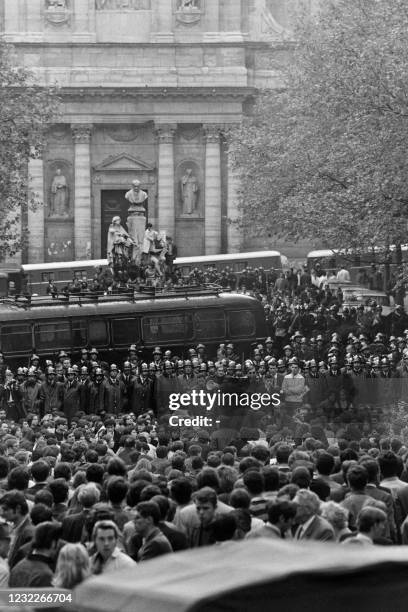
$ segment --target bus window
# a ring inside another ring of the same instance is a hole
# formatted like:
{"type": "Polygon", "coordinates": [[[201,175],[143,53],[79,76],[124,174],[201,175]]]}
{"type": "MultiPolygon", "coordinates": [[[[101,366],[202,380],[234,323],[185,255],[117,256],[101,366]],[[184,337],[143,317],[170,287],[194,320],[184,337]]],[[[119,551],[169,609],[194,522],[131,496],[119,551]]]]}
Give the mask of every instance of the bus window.
{"type": "Polygon", "coordinates": [[[162,315],[143,318],[143,338],[145,341],[156,342],[172,340],[177,340],[192,339],[193,335],[193,330],[192,317],[188,314],[181,313],[176,315],[162,315]]]}
{"type": "Polygon", "coordinates": [[[132,318],[134,319],[127,318],[125,319],[115,319],[111,321],[112,337],[112,341],[114,345],[128,345],[132,343],[138,342],[140,338],[139,327],[139,323],[138,319],[132,318]]]}
{"type": "Polygon", "coordinates": [[[226,334],[224,311],[211,309],[203,311],[205,310],[194,313],[194,325],[197,339],[205,340],[215,338],[225,338],[226,334]]]}
{"type": "Polygon", "coordinates": [[[48,323],[43,323],[35,325],[34,335],[35,341],[35,346],[37,350],[46,349],[66,348],[71,346],[71,332],[69,319],[60,322],[48,323]]]}
{"type": "Polygon", "coordinates": [[[62,281],[71,281],[73,277],[73,273],[72,270],[63,270],[59,271],[59,280],[62,281]]]}
{"type": "Polygon", "coordinates": [[[96,347],[99,346],[106,346],[108,343],[108,335],[106,321],[104,320],[94,320],[89,320],[89,344],[96,347]]]}
{"type": "Polygon", "coordinates": [[[1,327],[1,348],[5,353],[20,352],[30,352],[32,349],[31,324],[19,324],[17,325],[9,325],[1,327]]]}
{"type": "Polygon", "coordinates": [[[41,278],[42,276],[42,282],[47,282],[56,280],[55,279],[55,274],[52,272],[45,272],[47,273],[42,273],[41,278]]]}
{"type": "Polygon", "coordinates": [[[247,262],[241,261],[239,262],[234,262],[232,267],[234,272],[240,272],[244,270],[247,266],[247,262]]]}
{"type": "Polygon", "coordinates": [[[245,310],[239,311],[233,311],[228,313],[229,323],[229,335],[232,337],[236,337],[251,336],[255,334],[256,327],[255,318],[253,312],[245,310]]]}
{"type": "Polygon", "coordinates": [[[74,320],[72,323],[72,347],[83,347],[88,344],[87,335],[87,328],[86,321],[74,320]]]}

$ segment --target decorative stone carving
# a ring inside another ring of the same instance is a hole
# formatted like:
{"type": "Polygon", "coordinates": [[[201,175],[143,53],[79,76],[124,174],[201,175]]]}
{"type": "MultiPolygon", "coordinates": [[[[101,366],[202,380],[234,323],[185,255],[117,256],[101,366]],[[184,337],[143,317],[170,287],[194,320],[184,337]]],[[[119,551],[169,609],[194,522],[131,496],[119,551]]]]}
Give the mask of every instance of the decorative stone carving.
{"type": "Polygon", "coordinates": [[[65,24],[69,22],[71,13],[69,4],[70,0],[45,0],[45,19],[52,25],[56,26],[60,26],[65,24]]]}
{"type": "Polygon", "coordinates": [[[96,10],[106,10],[117,11],[122,9],[125,10],[151,10],[151,0],[96,0],[95,7],[96,5],[96,10]]]}
{"type": "Polygon", "coordinates": [[[101,163],[94,167],[95,172],[154,172],[154,167],[128,153],[119,153],[121,154],[112,155],[107,158],[101,163]]]}
{"type": "Polygon", "coordinates": [[[204,13],[204,0],[175,0],[175,12],[176,20],[180,23],[186,25],[192,25],[198,23],[204,13]]]}
{"type": "Polygon", "coordinates": [[[90,142],[91,133],[92,129],[92,126],[87,124],[75,124],[71,126],[72,130],[72,136],[75,143],[82,144],[86,144],[90,142]]]}
{"type": "Polygon", "coordinates": [[[51,140],[59,141],[65,139],[67,135],[67,126],[63,124],[57,124],[50,127],[47,134],[48,139],[51,140]]]}
{"type": "Polygon", "coordinates": [[[184,126],[181,128],[179,128],[179,132],[180,136],[183,140],[190,141],[197,139],[200,135],[201,128],[198,126],[192,126],[190,127],[184,126]]]}
{"type": "Polygon", "coordinates": [[[133,125],[119,125],[113,126],[106,127],[106,131],[110,138],[115,141],[120,142],[129,142],[135,140],[137,136],[137,130],[138,132],[137,126],[133,125]]]}

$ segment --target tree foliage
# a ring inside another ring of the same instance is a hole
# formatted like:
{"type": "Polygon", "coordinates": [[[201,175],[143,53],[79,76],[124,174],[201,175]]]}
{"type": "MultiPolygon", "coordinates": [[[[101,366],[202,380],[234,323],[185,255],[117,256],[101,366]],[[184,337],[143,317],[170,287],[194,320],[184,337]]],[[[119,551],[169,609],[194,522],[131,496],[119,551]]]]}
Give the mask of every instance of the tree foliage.
{"type": "Polygon", "coordinates": [[[55,87],[42,87],[36,83],[32,74],[27,69],[15,66],[13,59],[13,48],[0,40],[0,208],[0,260],[9,255],[13,255],[21,249],[27,239],[27,228],[22,227],[23,214],[28,205],[33,208],[43,205],[34,194],[29,192],[28,160],[41,155],[45,133],[49,124],[56,115],[58,108],[58,100],[55,87]]]}
{"type": "Polygon", "coordinates": [[[251,114],[245,118],[235,135],[233,158],[241,176],[240,201],[243,227],[247,230],[285,235],[290,239],[307,238],[323,241],[332,248],[364,248],[406,242],[408,207],[408,46],[405,38],[408,27],[408,3],[404,0],[324,0],[318,13],[312,17],[303,15],[296,30],[293,57],[284,74],[282,91],[265,91],[260,95],[251,114]]]}

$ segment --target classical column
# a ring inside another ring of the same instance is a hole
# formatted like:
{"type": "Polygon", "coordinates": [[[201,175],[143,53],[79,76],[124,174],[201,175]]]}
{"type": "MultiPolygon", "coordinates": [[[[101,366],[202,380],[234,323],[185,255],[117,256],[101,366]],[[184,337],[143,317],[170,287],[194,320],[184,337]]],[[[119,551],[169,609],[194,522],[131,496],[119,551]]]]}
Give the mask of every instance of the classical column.
{"type": "Polygon", "coordinates": [[[95,4],[94,0],[74,0],[74,9],[73,11],[74,27],[73,39],[76,41],[80,40],[84,42],[89,42],[95,40],[95,4]]]}
{"type": "Polygon", "coordinates": [[[219,0],[206,0],[205,27],[205,32],[203,36],[204,42],[215,42],[219,40],[219,0]]]}
{"type": "Polygon", "coordinates": [[[166,234],[174,238],[175,224],[174,180],[174,152],[173,148],[174,142],[174,136],[176,129],[176,125],[157,125],[157,134],[159,151],[158,158],[158,225],[158,229],[166,232],[166,234]]]}
{"type": "Polygon", "coordinates": [[[156,42],[174,42],[173,23],[173,3],[168,0],[156,0],[157,7],[155,11],[156,23],[156,32],[153,34],[156,42]]]}
{"type": "Polygon", "coordinates": [[[205,254],[210,255],[219,254],[221,249],[221,161],[220,138],[220,127],[216,125],[204,125],[206,140],[205,167],[205,254]]]}
{"type": "Polygon", "coordinates": [[[5,10],[4,17],[5,28],[4,37],[6,41],[14,39],[12,38],[19,34],[19,15],[20,3],[16,2],[12,0],[5,3],[4,12],[5,10]]]}
{"type": "Polygon", "coordinates": [[[238,207],[238,188],[239,180],[236,172],[232,166],[231,156],[228,154],[228,170],[227,181],[228,179],[227,190],[228,194],[227,199],[227,249],[228,253],[238,253],[240,250],[242,240],[241,233],[236,223],[240,215],[238,207]]]}
{"type": "Polygon", "coordinates": [[[220,36],[223,40],[234,41],[242,41],[243,39],[241,29],[241,20],[242,16],[241,9],[241,2],[237,2],[237,0],[224,0],[221,5],[220,24],[220,29],[221,31],[220,36]]]}
{"type": "Polygon", "coordinates": [[[75,260],[91,259],[92,249],[92,235],[91,188],[90,153],[90,141],[92,126],[87,124],[74,124],[71,126],[74,143],[74,180],[75,184],[74,193],[74,218],[75,240],[75,260]]]}
{"type": "Polygon", "coordinates": [[[26,5],[26,34],[27,38],[31,41],[41,41],[43,38],[43,33],[42,8],[43,3],[39,0],[30,0],[26,5]]]}
{"type": "Polygon", "coordinates": [[[30,159],[28,165],[29,188],[28,207],[28,228],[29,232],[28,245],[28,263],[43,263],[45,255],[44,250],[44,235],[45,231],[44,212],[44,179],[43,160],[40,156],[34,159],[30,159]],[[31,204],[31,201],[34,201],[34,209],[31,204]]]}

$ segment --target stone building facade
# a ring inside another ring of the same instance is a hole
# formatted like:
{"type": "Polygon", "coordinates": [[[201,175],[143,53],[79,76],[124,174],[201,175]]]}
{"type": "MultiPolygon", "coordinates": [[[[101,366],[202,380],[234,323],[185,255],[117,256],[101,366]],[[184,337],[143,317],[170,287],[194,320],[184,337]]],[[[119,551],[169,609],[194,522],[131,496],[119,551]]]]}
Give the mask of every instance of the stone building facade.
{"type": "Polygon", "coordinates": [[[148,196],[147,216],[154,226],[172,236],[181,255],[210,254],[235,251],[249,247],[232,222],[237,216],[236,177],[231,170],[228,158],[228,129],[239,121],[247,103],[260,87],[278,87],[280,80],[279,67],[288,59],[289,19],[285,0],[0,0],[0,18],[5,40],[15,45],[15,64],[29,66],[38,82],[46,84],[58,83],[62,100],[61,117],[50,128],[42,159],[32,160],[29,165],[30,188],[45,203],[37,211],[28,210],[29,245],[22,259],[29,263],[105,257],[107,230],[113,216],[118,215],[126,222],[128,203],[123,197],[133,179],[139,179],[148,196]],[[275,69],[269,64],[272,42],[275,69]]]}

